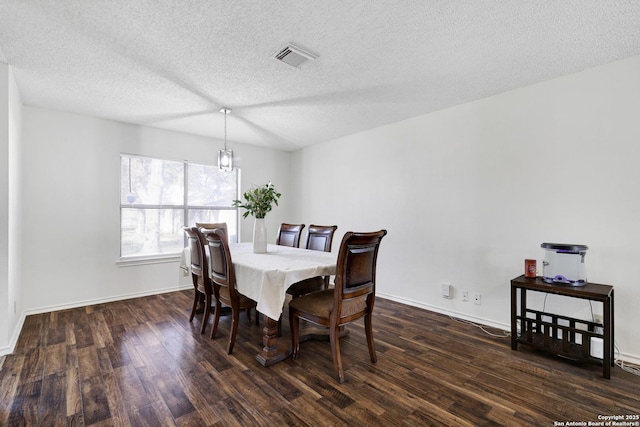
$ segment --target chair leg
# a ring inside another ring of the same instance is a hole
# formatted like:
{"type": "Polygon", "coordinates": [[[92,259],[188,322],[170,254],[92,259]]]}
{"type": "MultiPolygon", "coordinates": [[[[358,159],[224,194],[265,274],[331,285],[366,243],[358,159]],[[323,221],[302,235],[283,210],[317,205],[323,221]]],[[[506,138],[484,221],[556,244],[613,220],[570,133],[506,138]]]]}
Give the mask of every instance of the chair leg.
{"type": "MultiPolygon", "coordinates": [[[[252,307],[248,307],[246,310],[246,313],[249,324],[251,324],[251,320],[252,316],[251,315],[251,311],[252,307]]],[[[255,318],[256,316],[255,323],[257,325],[259,325],[259,314],[256,307],[255,314],[255,318]]]]}
{"type": "Polygon", "coordinates": [[[231,354],[234,346],[237,333],[239,320],[239,310],[237,309],[233,309],[232,307],[232,321],[229,339],[228,348],[228,354],[231,354]]]}
{"type": "Polygon", "coordinates": [[[192,310],[190,315],[189,322],[192,322],[195,315],[200,295],[196,288],[194,291],[194,298],[192,310]]]}
{"type": "Polygon", "coordinates": [[[339,339],[339,325],[330,325],[330,339],[332,355],[335,370],[337,374],[339,382],[343,383],[345,379],[341,358],[340,352],[339,339]]]}
{"type": "Polygon", "coordinates": [[[289,321],[290,327],[292,352],[291,355],[292,360],[295,360],[297,358],[299,350],[299,318],[294,315],[291,309],[289,311],[289,321]]]}
{"type": "Polygon", "coordinates": [[[214,321],[213,326],[210,337],[211,339],[215,338],[217,331],[220,315],[220,314],[222,307],[220,301],[216,299],[215,309],[214,316],[214,321]]]}
{"type": "Polygon", "coordinates": [[[377,358],[375,348],[373,336],[372,325],[372,317],[370,312],[369,314],[365,315],[365,329],[368,347],[371,360],[373,363],[377,363],[377,358]]]}
{"type": "Polygon", "coordinates": [[[209,294],[205,294],[205,306],[204,313],[202,321],[201,333],[202,335],[205,331],[208,321],[211,309],[211,295],[209,294]]]}

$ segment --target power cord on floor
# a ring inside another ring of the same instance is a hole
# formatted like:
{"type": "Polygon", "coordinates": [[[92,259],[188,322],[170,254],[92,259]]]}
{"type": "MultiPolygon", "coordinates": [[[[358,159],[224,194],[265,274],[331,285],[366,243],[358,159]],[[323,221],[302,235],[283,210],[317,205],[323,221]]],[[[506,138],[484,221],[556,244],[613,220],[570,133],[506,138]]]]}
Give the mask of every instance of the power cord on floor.
{"type": "Polygon", "coordinates": [[[450,319],[456,321],[456,322],[465,324],[473,326],[478,328],[484,332],[488,335],[493,337],[497,337],[501,338],[506,337],[510,337],[511,333],[507,331],[501,330],[500,329],[501,334],[496,334],[488,330],[487,330],[485,325],[475,323],[464,319],[460,319],[452,316],[449,316],[450,319]]]}
{"type": "Polygon", "coordinates": [[[621,355],[620,349],[615,344],[616,353],[617,351],[617,356],[615,359],[615,365],[617,366],[624,371],[632,374],[638,376],[640,376],[640,366],[626,363],[620,357],[620,353],[621,355]]]}

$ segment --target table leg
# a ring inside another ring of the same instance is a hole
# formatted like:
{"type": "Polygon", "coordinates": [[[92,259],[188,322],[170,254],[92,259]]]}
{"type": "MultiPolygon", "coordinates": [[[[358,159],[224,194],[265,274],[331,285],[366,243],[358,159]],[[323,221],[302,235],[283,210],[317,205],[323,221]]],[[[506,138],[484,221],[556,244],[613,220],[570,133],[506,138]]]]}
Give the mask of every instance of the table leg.
{"type": "Polygon", "coordinates": [[[603,326],[604,330],[603,351],[603,377],[610,380],[610,373],[613,360],[612,356],[612,309],[612,297],[608,297],[604,303],[604,322],[603,326]]]}
{"type": "Polygon", "coordinates": [[[611,295],[609,303],[611,308],[610,311],[610,320],[611,328],[610,326],[611,335],[610,339],[611,357],[611,366],[614,366],[615,362],[615,333],[614,320],[615,316],[614,311],[614,289],[611,290],[611,295]]]}
{"type": "Polygon", "coordinates": [[[256,356],[256,360],[262,365],[266,367],[279,362],[290,356],[291,352],[290,347],[290,343],[284,343],[278,339],[278,321],[263,315],[264,328],[263,329],[263,351],[256,356]]]}
{"type": "MultiPolygon", "coordinates": [[[[266,367],[282,361],[291,355],[290,338],[290,334],[284,334],[279,337],[278,321],[263,315],[263,321],[264,325],[263,332],[263,347],[262,352],[256,355],[256,360],[262,365],[266,367]]],[[[328,328],[303,328],[298,341],[302,342],[309,340],[329,340],[329,335],[328,328]]],[[[349,334],[349,330],[341,326],[337,337],[341,338],[349,334]]]]}
{"type": "MultiPolygon", "coordinates": [[[[528,330],[529,325],[526,320],[527,316],[527,289],[523,288],[520,288],[520,311],[519,315],[520,321],[520,336],[525,337],[529,332],[529,328],[528,330]]],[[[539,332],[540,324],[536,323],[537,330],[534,332],[539,332]]]]}
{"type": "Polygon", "coordinates": [[[512,350],[517,350],[517,288],[512,283],[511,290],[511,346],[512,350]]]}

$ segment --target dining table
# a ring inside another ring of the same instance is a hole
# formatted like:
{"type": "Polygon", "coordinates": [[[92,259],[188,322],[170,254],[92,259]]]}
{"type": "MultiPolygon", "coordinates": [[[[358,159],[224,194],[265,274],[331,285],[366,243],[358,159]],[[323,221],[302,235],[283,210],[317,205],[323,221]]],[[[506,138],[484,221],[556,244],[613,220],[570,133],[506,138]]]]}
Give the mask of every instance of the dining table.
{"type": "MultiPolygon", "coordinates": [[[[278,340],[279,330],[278,325],[283,311],[287,289],[293,284],[312,277],[334,275],[336,270],[337,254],[333,253],[292,247],[268,244],[266,253],[256,253],[253,249],[253,243],[243,243],[230,243],[229,247],[236,278],[236,288],[240,293],[257,302],[257,311],[263,314],[264,323],[262,351],[256,355],[256,360],[264,366],[268,366],[283,360],[290,355],[290,343],[283,343],[278,340]]],[[[180,267],[187,272],[190,265],[190,254],[188,248],[184,249],[182,255],[180,267]]]]}

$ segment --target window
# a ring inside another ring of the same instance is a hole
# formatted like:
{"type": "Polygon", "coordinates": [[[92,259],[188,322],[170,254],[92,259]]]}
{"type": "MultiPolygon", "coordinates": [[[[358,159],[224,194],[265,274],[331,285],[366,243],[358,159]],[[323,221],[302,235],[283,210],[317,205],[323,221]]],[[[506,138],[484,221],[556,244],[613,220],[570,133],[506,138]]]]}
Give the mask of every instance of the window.
{"type": "Polygon", "coordinates": [[[238,173],[237,168],[230,172],[220,170],[217,166],[181,161],[174,161],[127,155],[121,155],[121,195],[120,206],[121,220],[120,257],[149,256],[180,253],[184,246],[184,234],[181,228],[184,225],[193,225],[197,222],[227,222],[230,241],[237,241],[238,208],[232,207],[232,201],[238,198],[238,173]]]}

